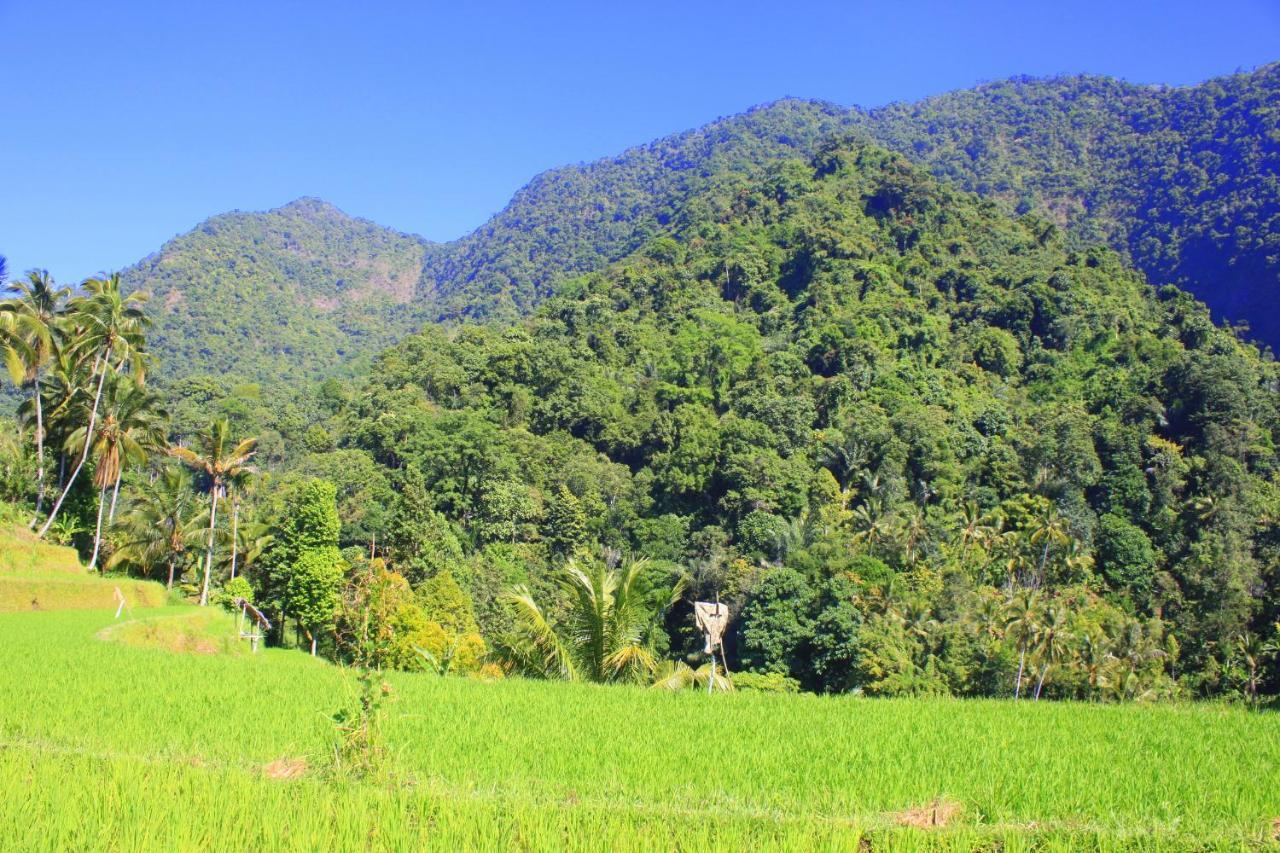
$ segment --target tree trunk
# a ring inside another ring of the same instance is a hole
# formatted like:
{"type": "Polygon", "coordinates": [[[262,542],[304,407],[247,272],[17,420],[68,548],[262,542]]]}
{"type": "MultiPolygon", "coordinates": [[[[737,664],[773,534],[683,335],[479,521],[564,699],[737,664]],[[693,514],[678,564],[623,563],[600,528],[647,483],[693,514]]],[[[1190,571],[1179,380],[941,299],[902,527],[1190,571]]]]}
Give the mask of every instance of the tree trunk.
{"type": "Polygon", "coordinates": [[[306,630],[305,632],[310,642],[310,653],[312,657],[316,656],[317,646],[316,637],[310,630],[306,630]]]}
{"type": "Polygon", "coordinates": [[[1046,662],[1042,666],[1041,670],[1035,691],[1034,697],[1037,702],[1040,697],[1042,688],[1047,671],[1050,665],[1046,662]]]}
{"type": "Polygon", "coordinates": [[[98,557],[100,549],[102,526],[103,512],[105,505],[105,487],[100,488],[93,550],[90,562],[88,568],[90,572],[96,570],[98,557]]]}
{"type": "Polygon", "coordinates": [[[35,384],[34,399],[37,423],[35,439],[37,452],[37,501],[34,514],[29,524],[29,529],[34,529],[43,508],[45,493],[45,476],[43,446],[44,433],[42,409],[38,379],[35,384]]]}
{"type": "Polygon", "coordinates": [[[230,573],[230,579],[235,579],[237,567],[238,545],[237,535],[238,533],[238,510],[239,506],[238,499],[233,501],[232,547],[232,551],[230,573]]]}
{"type": "Polygon", "coordinates": [[[116,511],[118,496],[120,491],[123,469],[123,464],[118,471],[115,481],[108,517],[108,526],[110,527],[114,522],[114,516],[116,511]]]}
{"type": "Polygon", "coordinates": [[[201,596],[199,602],[200,606],[207,606],[213,555],[217,505],[219,486],[215,483],[211,489],[211,510],[209,530],[201,596]]]}
{"type": "Polygon", "coordinates": [[[166,586],[166,589],[172,589],[174,580],[175,568],[175,560],[171,552],[168,562],[168,578],[166,586]]]}
{"type": "Polygon", "coordinates": [[[1026,651],[1025,641],[1021,646],[1020,651],[1020,661],[1017,676],[1015,683],[1015,691],[1014,698],[1017,699],[1020,697],[1020,688],[1024,670],[1026,651]]]}
{"type": "Polygon", "coordinates": [[[86,431],[83,450],[77,464],[44,524],[37,535],[41,538],[45,536],[55,519],[86,461],[89,454],[106,374],[104,369],[100,374],[90,418],[86,431]]]}

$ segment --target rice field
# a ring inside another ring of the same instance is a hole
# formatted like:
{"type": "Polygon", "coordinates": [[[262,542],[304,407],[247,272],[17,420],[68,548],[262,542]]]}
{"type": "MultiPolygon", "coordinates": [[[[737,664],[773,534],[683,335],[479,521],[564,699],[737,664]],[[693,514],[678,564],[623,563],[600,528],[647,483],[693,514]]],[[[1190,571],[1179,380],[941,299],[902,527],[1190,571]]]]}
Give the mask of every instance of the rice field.
{"type": "Polygon", "coordinates": [[[1258,848],[1273,844],[1280,811],[1280,716],[1212,705],[1122,706],[962,700],[876,700],[747,694],[669,694],[640,689],[390,674],[384,734],[392,757],[387,782],[337,780],[324,772],[335,734],[329,715],[348,702],[356,686],[352,674],[295,652],[269,650],[254,657],[167,639],[220,633],[229,625],[203,613],[190,628],[177,628],[195,608],[148,611],[150,629],[114,623],[113,612],[3,613],[0,622],[0,849],[746,849],[1119,849],[1258,848]]]}
{"type": "Polygon", "coordinates": [[[164,605],[168,596],[162,584],[120,577],[103,577],[86,571],[74,549],[42,542],[23,527],[0,522],[0,612],[83,609],[115,609],[117,605],[116,592],[117,588],[130,608],[149,608],[164,605]]]}

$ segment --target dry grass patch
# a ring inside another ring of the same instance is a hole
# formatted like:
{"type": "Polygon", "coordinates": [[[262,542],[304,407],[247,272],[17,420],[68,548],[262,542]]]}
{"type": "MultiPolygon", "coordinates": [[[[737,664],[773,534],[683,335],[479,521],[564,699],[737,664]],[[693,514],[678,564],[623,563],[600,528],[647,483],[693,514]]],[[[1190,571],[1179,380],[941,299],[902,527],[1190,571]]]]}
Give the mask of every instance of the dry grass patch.
{"type": "Polygon", "coordinates": [[[11,576],[0,574],[0,612],[80,610],[115,610],[118,605],[115,592],[118,587],[130,608],[150,608],[165,605],[167,597],[165,590],[160,584],[121,578],[103,578],[86,574],[79,575],[11,576]]]}
{"type": "Polygon", "coordinates": [[[82,574],[84,570],[76,551],[69,547],[51,544],[41,540],[33,533],[21,525],[4,525],[0,522],[0,573],[51,573],[82,574]]]}
{"type": "Polygon", "coordinates": [[[262,767],[262,772],[265,777],[276,780],[290,780],[299,778],[307,773],[309,763],[303,758],[294,758],[280,758],[266,764],[262,767]]]}
{"type": "Polygon", "coordinates": [[[955,801],[939,797],[929,804],[893,814],[894,822],[900,825],[923,829],[942,828],[947,826],[959,818],[963,812],[963,805],[955,801]]]}

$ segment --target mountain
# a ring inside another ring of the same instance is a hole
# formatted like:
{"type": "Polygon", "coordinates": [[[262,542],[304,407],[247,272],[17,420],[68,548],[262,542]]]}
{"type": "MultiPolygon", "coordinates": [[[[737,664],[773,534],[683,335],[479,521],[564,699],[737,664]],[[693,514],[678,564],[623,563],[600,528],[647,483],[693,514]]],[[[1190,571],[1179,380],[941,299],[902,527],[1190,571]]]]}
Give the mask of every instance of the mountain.
{"type": "Polygon", "coordinates": [[[1217,317],[1249,323],[1253,336],[1266,343],[1280,342],[1280,315],[1270,309],[1280,281],[1280,67],[1272,66],[1186,88],[1139,86],[1099,77],[1012,80],[870,112],[789,98],[592,163],[556,169],[538,176],[489,222],[462,240],[439,245],[346,216],[325,203],[306,199],[264,214],[238,213],[215,217],[127,272],[130,286],[156,293],[157,350],[171,374],[212,373],[260,383],[338,375],[425,322],[471,318],[513,319],[529,312],[565,278],[602,268],[670,229],[681,205],[723,174],[754,175],[784,158],[812,156],[825,139],[851,136],[883,145],[1018,214],[1035,213],[1065,230],[1073,247],[1103,241],[1124,254],[1155,283],[1176,283],[1207,302],[1217,317]]]}
{"type": "Polygon", "coordinates": [[[149,336],[164,376],[212,375],[245,381],[289,383],[351,373],[363,359],[401,338],[421,322],[417,306],[424,267],[434,247],[429,242],[348,216],[324,201],[305,198],[266,213],[229,213],[211,218],[123,273],[128,288],[148,291],[154,326],[149,336]]]}
{"type": "Polygon", "coordinates": [[[1268,344],[1280,345],[1280,313],[1273,308],[1280,291],[1280,63],[1186,88],[1138,86],[1107,78],[1082,76],[1046,80],[1014,79],[871,112],[864,128],[877,142],[929,167],[935,174],[1003,202],[1010,210],[1041,212],[1066,229],[1076,243],[1105,242],[1123,253],[1154,282],[1177,284],[1207,303],[1219,319],[1248,322],[1253,337],[1268,344]]]}
{"type": "MultiPolygon", "coordinates": [[[[382,543],[391,565],[415,580],[447,569],[467,587],[489,636],[505,629],[497,591],[518,582],[552,596],[559,561],[587,542],[651,557],[665,584],[688,568],[696,596],[720,595],[734,613],[728,667],[792,677],[813,690],[988,695],[1008,691],[1017,651],[992,640],[1009,588],[1034,587],[1036,607],[1134,662],[1134,691],[1161,696],[1176,675],[1191,692],[1229,690],[1228,657],[1242,631],[1266,631],[1280,612],[1280,559],[1271,522],[1276,510],[1277,365],[1212,321],[1203,306],[1173,286],[1157,288],[1106,247],[1079,248],[1041,216],[1016,217],[883,149],[860,143],[831,143],[809,158],[784,161],[755,176],[721,173],[672,210],[667,233],[599,271],[570,279],[522,321],[425,328],[380,356],[365,385],[320,427],[337,448],[313,453],[300,466],[338,485],[348,544],[382,543]]],[[[1051,674],[1054,695],[1087,697],[1093,688],[1083,665],[1066,661],[1051,674]]],[[[697,648],[682,619],[666,636],[675,655],[697,648]]]]}

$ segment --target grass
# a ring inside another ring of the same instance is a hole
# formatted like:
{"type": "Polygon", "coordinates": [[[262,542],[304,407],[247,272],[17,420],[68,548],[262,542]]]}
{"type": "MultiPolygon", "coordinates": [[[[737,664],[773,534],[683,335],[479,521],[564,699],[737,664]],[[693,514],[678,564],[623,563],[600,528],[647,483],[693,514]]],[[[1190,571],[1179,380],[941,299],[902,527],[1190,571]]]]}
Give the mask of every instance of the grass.
{"type": "Polygon", "coordinates": [[[326,772],[336,736],[331,714],[352,702],[355,676],[298,652],[270,649],[253,656],[237,637],[234,617],[215,608],[169,606],[116,619],[111,591],[118,585],[137,603],[164,604],[161,586],[87,575],[70,550],[38,543],[23,530],[0,527],[0,610],[0,645],[0,840],[0,849],[751,849],[1250,849],[1278,845],[1280,798],[1280,715],[1217,705],[1115,706],[997,701],[889,700],[748,694],[661,693],[642,689],[511,681],[493,683],[392,673],[384,734],[391,753],[389,782],[354,781],[326,772]],[[39,612],[21,604],[29,589],[44,597],[39,612]]]}
{"type": "MultiPolygon", "coordinates": [[[[0,787],[0,847],[97,848],[496,848],[549,849],[791,848],[854,849],[865,839],[875,848],[1063,847],[1177,849],[1266,845],[1280,809],[1280,716],[1214,705],[1116,706],[996,701],[876,700],[739,694],[714,696],[518,681],[491,683],[394,673],[385,733],[393,755],[394,785],[332,780],[322,772],[334,732],[327,716],[348,701],[354,678],[297,652],[270,650],[258,655],[174,654],[168,641],[134,646],[95,638],[114,624],[112,612],[0,613],[0,787]],[[899,825],[908,810],[936,802],[959,810],[950,826],[928,830],[899,825]],[[293,779],[274,779],[270,768],[280,761],[308,770],[293,779]]],[[[170,636],[160,623],[190,618],[191,608],[173,608],[150,620],[155,635],[170,636]]],[[[221,631],[213,616],[199,631],[221,631]]]]}
{"type": "Polygon", "coordinates": [[[0,523],[0,572],[5,573],[51,573],[83,574],[85,570],[74,549],[41,541],[31,532],[21,525],[0,523]]]}
{"type": "Polygon", "coordinates": [[[160,613],[116,623],[98,632],[97,639],[119,642],[132,646],[159,649],[180,653],[241,655],[251,653],[248,644],[240,639],[236,617],[218,607],[203,608],[185,606],[168,608],[160,613]]]}
{"type": "Polygon", "coordinates": [[[167,594],[162,585],[123,577],[102,576],[88,573],[74,549],[41,541],[23,526],[0,523],[0,612],[83,609],[114,609],[117,605],[115,593],[118,588],[130,608],[159,607],[167,601],[167,594]]]}

